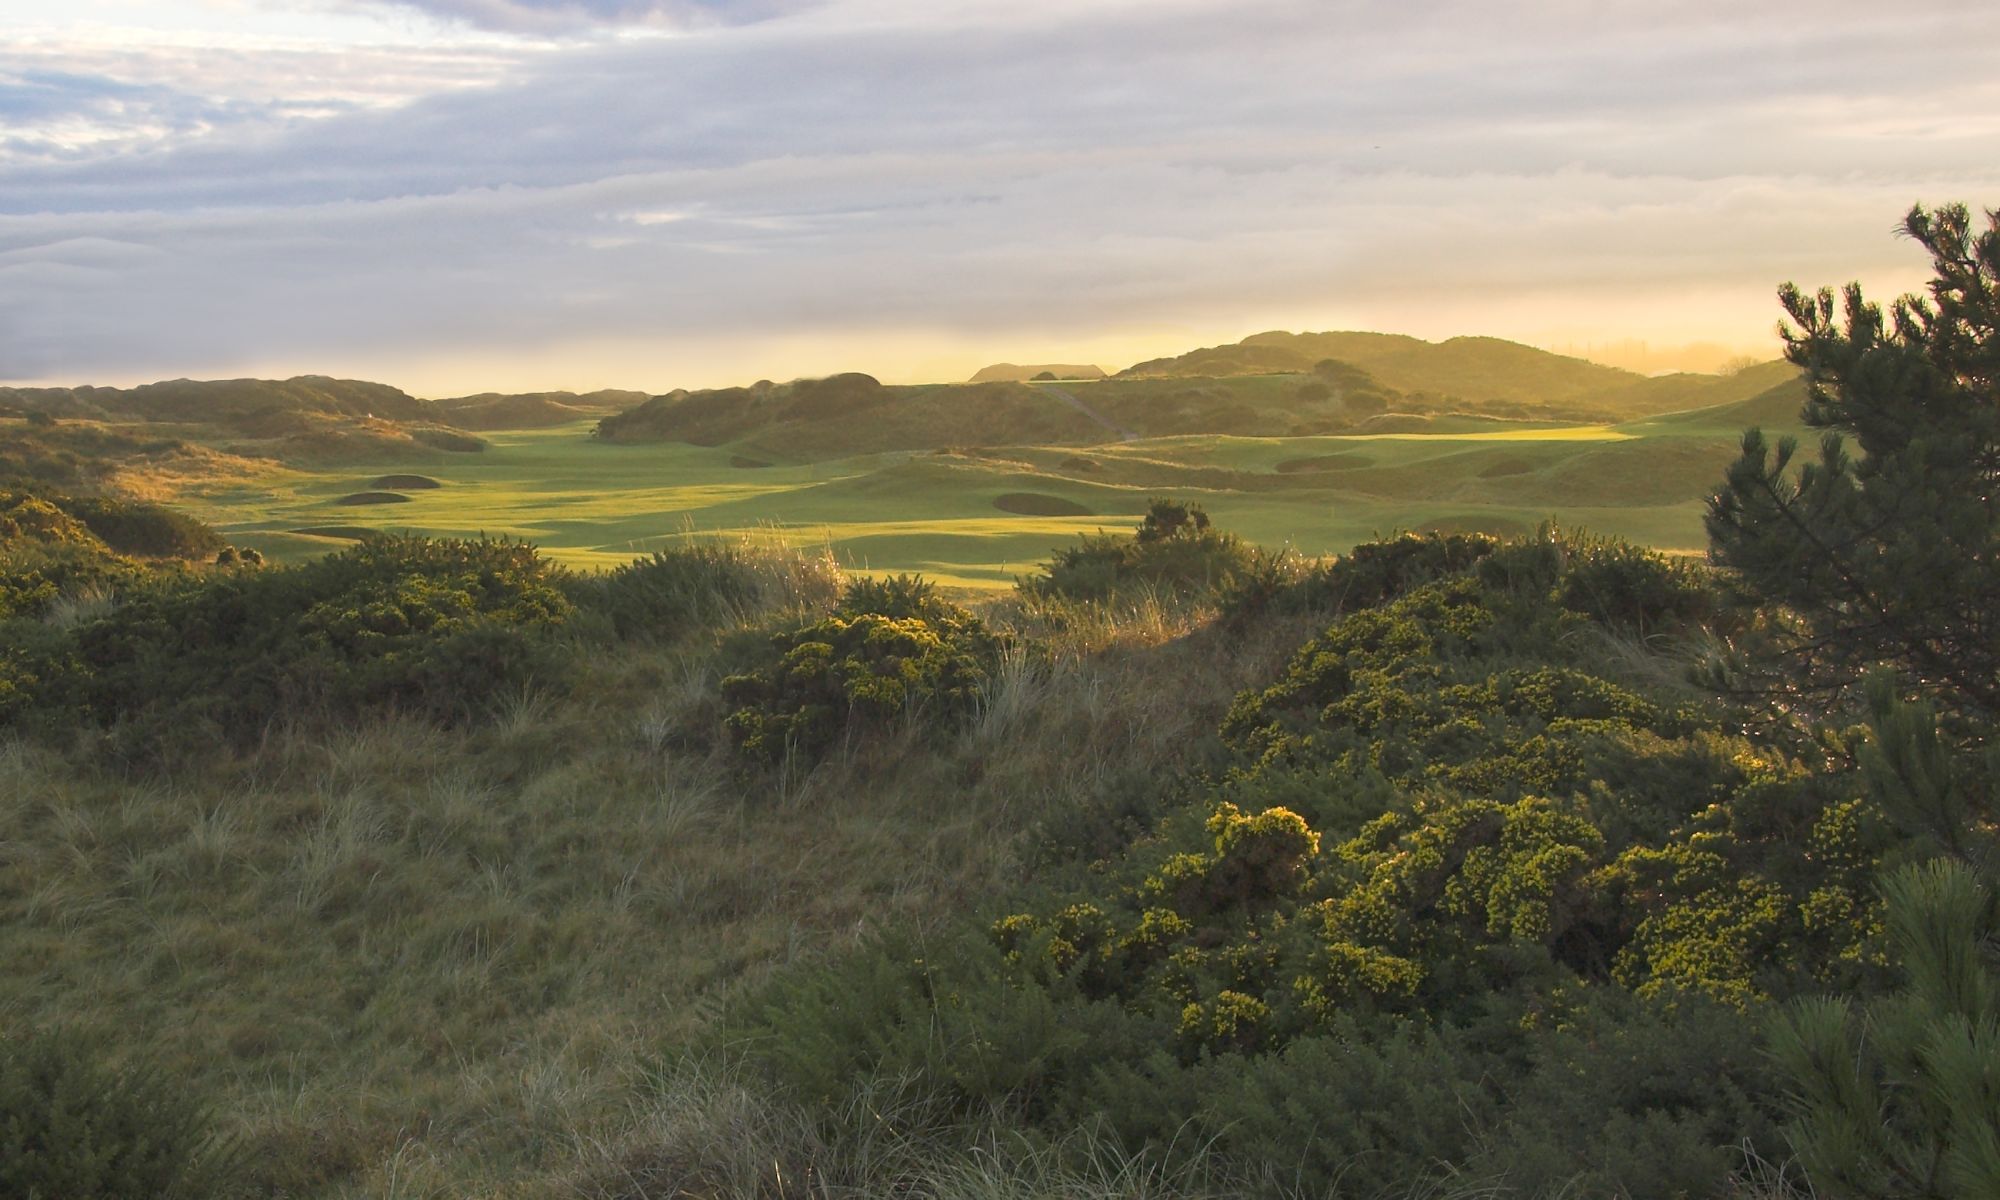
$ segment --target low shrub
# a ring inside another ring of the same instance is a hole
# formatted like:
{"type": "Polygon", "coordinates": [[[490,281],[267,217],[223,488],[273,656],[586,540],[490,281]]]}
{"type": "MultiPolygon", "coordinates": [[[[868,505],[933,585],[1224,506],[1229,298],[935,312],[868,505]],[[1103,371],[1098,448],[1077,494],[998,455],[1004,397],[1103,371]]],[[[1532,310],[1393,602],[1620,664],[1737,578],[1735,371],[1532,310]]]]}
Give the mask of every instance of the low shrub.
{"type": "Polygon", "coordinates": [[[75,1200],[205,1200],[228,1193],[232,1156],[213,1131],[209,1108],[189,1095],[184,1084],[143,1066],[116,1070],[104,1064],[76,1036],[47,1032],[0,1039],[0,1197],[75,1200]]]}
{"type": "Polygon", "coordinates": [[[1716,592],[1702,584],[1696,567],[1616,540],[1578,539],[1563,572],[1556,599],[1568,609],[1584,613],[1605,624],[1633,630],[1643,635],[1673,626],[1696,624],[1713,614],[1718,607],[1716,592]]]}
{"type": "Polygon", "coordinates": [[[16,490],[0,491],[0,544],[32,542],[47,544],[71,544],[90,541],[94,537],[83,523],[44,496],[16,490]]]}
{"type": "Polygon", "coordinates": [[[1242,575],[1221,599],[1224,616],[1239,622],[1264,613],[1346,612],[1386,603],[1418,586],[1468,570],[1500,545],[1495,539],[1479,534],[1406,534],[1387,540],[1360,545],[1344,556],[1302,564],[1273,555],[1261,570],[1242,575]]]}
{"type": "Polygon", "coordinates": [[[199,559],[213,554],[226,543],[206,522],[159,504],[98,496],[74,495],[40,484],[0,488],[0,543],[30,540],[48,543],[96,540],[115,553],[153,558],[199,559]]]}
{"type": "Polygon", "coordinates": [[[0,542],[0,622],[16,619],[45,617],[66,597],[110,594],[135,587],[155,573],[139,563],[110,552],[94,539],[51,542],[29,541],[0,542]]]}
{"type": "Polygon", "coordinates": [[[932,585],[910,576],[882,580],[860,579],[850,583],[832,615],[771,636],[762,665],[722,680],[722,698],[731,711],[725,723],[735,747],[747,757],[774,762],[792,753],[818,758],[844,736],[864,735],[905,714],[920,714],[927,721],[949,725],[974,713],[1003,644],[974,614],[941,598],[932,585]]]}
{"type": "MultiPolygon", "coordinates": [[[[1435,534],[1363,549],[1316,572],[1327,606],[1343,612],[1264,686],[1241,694],[1219,730],[1227,759],[1154,804],[1126,798],[1044,849],[1085,859],[988,922],[991,953],[929,957],[916,977],[883,960],[789,995],[788,1027],[821,1028],[826,1040],[789,1050],[778,1065],[788,1079],[906,1069],[978,1083],[959,1095],[965,1107],[1014,1106],[1050,1130],[1100,1118],[1128,1145],[1170,1154],[1192,1125],[1241,1160],[1280,1164],[1308,1194],[1370,1194],[1442,1171],[1525,1194],[1611,1194],[1668,1199],[1718,1190],[1748,1137],[1775,1152],[1757,1031],[1772,1000],[1869,979],[1880,947],[1870,883],[1895,842],[1847,777],[1816,771],[1743,736],[1740,716],[1720,703],[1693,704],[1655,670],[1603,657],[1604,638],[1687,621],[1700,581],[1642,552],[1549,532],[1510,543],[1435,534]],[[1059,1029],[1025,1080],[989,1072],[977,1055],[1041,1027],[1059,1029]],[[942,1041],[919,1017],[947,1004],[954,1033],[942,1041]],[[838,995],[838,1015],[808,1016],[809,994],[838,995]]],[[[1174,543],[1194,525],[1163,519],[1142,544],[1174,543]]]]}
{"type": "Polygon", "coordinates": [[[562,677],[567,659],[549,636],[574,610],[562,587],[566,574],[526,545],[502,541],[381,537],[309,563],[261,570],[149,573],[127,587],[119,604],[70,630],[62,643],[23,665],[18,674],[35,678],[35,711],[58,723],[75,718],[118,732],[129,750],[143,754],[255,739],[276,717],[345,716],[388,707],[451,722],[481,711],[496,699],[562,677]]]}
{"type": "Polygon", "coordinates": [[[765,601],[766,578],[748,551],[738,545],[719,542],[696,542],[662,549],[600,575],[576,578],[570,593],[582,605],[606,617],[620,639],[669,640],[692,628],[739,616],[765,601]]]}
{"type": "Polygon", "coordinates": [[[1038,575],[1017,581],[1018,591],[1033,600],[1100,601],[1123,595],[1147,592],[1184,599],[1228,590],[1256,571],[1266,555],[1237,536],[1214,528],[1208,515],[1197,505],[1156,498],[1132,536],[1123,538],[1106,532],[1084,535],[1073,545],[1057,549],[1038,575]]]}

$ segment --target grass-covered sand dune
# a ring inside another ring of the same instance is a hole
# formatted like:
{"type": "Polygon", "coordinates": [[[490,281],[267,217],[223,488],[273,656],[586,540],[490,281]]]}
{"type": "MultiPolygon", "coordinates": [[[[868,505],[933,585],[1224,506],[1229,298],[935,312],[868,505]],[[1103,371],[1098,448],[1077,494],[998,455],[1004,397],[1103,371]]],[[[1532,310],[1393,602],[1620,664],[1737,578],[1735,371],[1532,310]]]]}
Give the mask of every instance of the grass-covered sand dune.
{"type": "Polygon", "coordinates": [[[1746,425],[1793,428],[1803,394],[1789,364],[1764,364],[1729,374],[1648,378],[1485,337],[1433,342],[1379,334],[1271,334],[1134,367],[1114,377],[888,386],[863,373],[699,391],[487,394],[428,401],[381,384],[307,376],[286,380],[173,381],[135,388],[0,389],[0,475],[180,504],[262,553],[289,560],[327,552],[362,528],[529,538],[562,561],[608,565],[690,534],[722,533],[830,548],[844,567],[863,571],[919,570],[952,586],[1002,587],[1068,537],[1133,520],[1155,494],[1187,494],[1252,541],[1315,556],[1398,530],[1448,529],[1516,533],[1551,519],[1675,551],[1701,546],[1700,508],[1746,425]]]}
{"type": "Polygon", "coordinates": [[[843,565],[869,571],[917,570],[955,586],[1002,587],[1070,536],[1134,521],[1152,496],[1168,493],[1196,498],[1220,521],[1258,543],[1329,554],[1396,530],[1448,529],[1514,533],[1551,519],[1671,551],[1700,548],[1702,503],[1732,456],[1746,417],[1778,428],[1797,419],[1794,384],[1746,402],[1616,424],[1577,425],[1458,416],[1378,417],[1350,433],[1303,438],[1195,434],[1071,444],[890,451],[802,459],[734,441],[707,447],[670,441],[621,444],[593,437],[590,423],[487,433],[484,453],[451,457],[425,468],[438,488],[398,490],[407,500],[375,510],[344,506],[396,464],[356,462],[322,470],[273,467],[255,479],[188,485],[175,498],[241,542],[282,558],[319,553],[334,544],[306,530],[339,524],[468,536],[482,532],[530,539],[565,562],[609,564],[694,533],[723,533],[829,547],[843,565]]]}

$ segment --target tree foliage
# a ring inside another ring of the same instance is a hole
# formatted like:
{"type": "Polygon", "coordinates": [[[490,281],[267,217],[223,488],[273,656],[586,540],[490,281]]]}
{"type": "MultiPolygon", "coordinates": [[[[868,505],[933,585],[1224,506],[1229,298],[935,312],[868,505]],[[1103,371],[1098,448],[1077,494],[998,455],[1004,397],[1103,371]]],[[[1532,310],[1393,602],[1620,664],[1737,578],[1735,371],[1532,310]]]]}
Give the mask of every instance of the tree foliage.
{"type": "Polygon", "coordinates": [[[1906,977],[1900,990],[1858,1007],[1846,998],[1824,997],[1798,1003],[1773,1025],[1773,1053],[1791,1081],[1792,1141],[1818,1193],[1832,1200],[1969,1200],[2000,1195],[2000,976],[1989,949],[2000,930],[1993,888],[1962,862],[1943,859],[1902,870],[1885,884],[1894,949],[1906,977]]]}
{"type": "Polygon", "coordinates": [[[1819,696],[1848,685],[1874,664],[1891,664],[1950,710],[1989,719],[2000,710],[2000,335],[2000,211],[1989,212],[1982,232],[1962,205],[1928,211],[1919,205],[1905,218],[1904,231],[1930,254],[1935,274],[1927,297],[1903,296],[1885,313],[1851,283],[1838,306],[1831,288],[1809,295],[1788,284],[1779,295],[1793,323],[1783,329],[1789,359],[1804,369],[1810,385],[1804,420],[1824,432],[1816,459],[1793,468],[1799,447],[1789,438],[1772,446],[1753,429],[1706,518],[1716,561],[1736,569],[1757,595],[1781,604],[1771,629],[1789,656],[1782,688],[1819,696]]]}
{"type": "Polygon", "coordinates": [[[1797,446],[1785,440],[1772,451],[1754,429],[1708,514],[1715,558],[1739,571],[1784,656],[1771,678],[1823,705],[1862,676],[1869,727],[1852,758],[1871,806],[1903,835],[1896,854],[1910,862],[1880,881],[1891,957],[1903,977],[1897,990],[1856,1000],[1844,995],[1800,999],[1773,1023],[1772,1054],[1788,1082],[1792,1143],[1817,1193],[1839,1200],[1967,1200],[2000,1194],[2000,973],[1992,951],[2000,929],[1993,816],[2000,764],[1991,724],[2000,710],[2000,251],[2000,211],[1988,211],[1983,233],[1960,205],[1927,211],[1919,205],[1905,218],[1904,231],[1930,253],[1935,273],[1927,298],[1903,297],[1885,314],[1850,284],[1837,322],[1833,292],[1780,291],[1796,328],[1785,328],[1789,357],[1809,375],[1806,422],[1825,431],[1817,460],[1790,472],[1797,446]]]}

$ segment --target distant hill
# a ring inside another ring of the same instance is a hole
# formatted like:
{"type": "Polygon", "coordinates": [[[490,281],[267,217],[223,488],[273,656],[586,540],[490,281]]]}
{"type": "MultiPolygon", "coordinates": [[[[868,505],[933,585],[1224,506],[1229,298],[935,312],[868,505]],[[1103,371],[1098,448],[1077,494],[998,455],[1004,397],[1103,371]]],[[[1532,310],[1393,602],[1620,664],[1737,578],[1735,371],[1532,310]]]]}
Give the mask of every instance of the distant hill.
{"type": "Polygon", "coordinates": [[[345,418],[482,430],[540,427],[600,417],[645,402],[647,393],[608,389],[580,395],[569,391],[516,394],[489,393],[426,401],[387,384],[310,375],[287,379],[173,380],[131,387],[0,388],[0,410],[40,411],[59,418],[219,426],[244,436],[273,437],[313,431],[321,424],[309,418],[345,418]]]}
{"type": "Polygon", "coordinates": [[[429,462],[449,453],[478,452],[485,443],[453,426],[432,404],[386,384],[304,375],[286,380],[173,380],[127,388],[0,388],[0,408],[13,408],[61,423],[41,437],[21,466],[31,477],[58,480],[107,476],[133,469],[141,460],[156,464],[171,447],[174,461],[215,451],[232,460],[275,460],[308,467],[350,461],[429,462]]]}
{"type": "Polygon", "coordinates": [[[1752,395],[1693,410],[1669,413],[1634,427],[1650,432],[1680,432],[1711,431],[1735,435],[1752,426],[1774,433],[1800,434],[1805,431],[1802,412],[1806,399],[1804,381],[1794,376],[1752,395]]]}
{"type": "Polygon", "coordinates": [[[1530,405],[1573,415],[1621,419],[1716,404],[1747,397],[1797,373],[1785,362],[1765,363],[1730,376],[1684,374],[1653,378],[1491,337],[1460,337],[1437,343],[1403,335],[1357,332],[1302,333],[1268,332],[1229,345],[1203,348],[1178,356],[1142,362],[1118,373],[1117,379],[1219,377],[1274,373],[1305,373],[1329,359],[1364,371],[1385,387],[1437,403],[1450,398],[1482,410],[1497,405],[1530,405]]]}
{"type": "Polygon", "coordinates": [[[704,446],[739,444],[746,450],[791,458],[814,459],[865,452],[1022,444],[1092,444],[1117,436],[1067,399],[1015,382],[927,386],[885,386],[869,375],[850,373],[822,379],[667,394],[599,422],[596,437],[615,442],[681,441],[704,446]]]}
{"type": "Polygon", "coordinates": [[[457,428],[480,431],[545,428],[603,417],[636,407],[650,399],[646,392],[607,389],[580,395],[566,391],[518,394],[487,393],[435,400],[430,403],[440,419],[457,428]]]}
{"type": "Polygon", "coordinates": [[[1798,404],[1803,402],[1803,388],[1797,368],[1782,360],[1774,360],[1725,375],[1681,373],[1637,379],[1625,389],[1603,394],[1597,400],[1605,406],[1621,412],[1648,415],[1737,404],[1789,384],[1800,397],[1786,423],[1794,423],[1798,404]]]}
{"type": "Polygon", "coordinates": [[[1010,363],[999,363],[982,368],[971,377],[971,383],[1004,382],[1024,382],[1046,375],[1058,380],[1092,380],[1106,377],[1106,372],[1094,365],[1040,364],[1023,365],[1010,363]]]}
{"type": "Polygon", "coordinates": [[[873,452],[1016,446],[1084,446],[1141,437],[1196,435],[1283,437],[1422,428],[1458,417],[1568,423],[1624,423],[1707,409],[1702,423],[1766,414],[1743,424],[1794,425],[1799,394],[1796,370],[1784,362],[1763,363],[1728,375],[1643,376],[1493,338],[1468,337],[1433,343],[1402,335],[1349,332],[1296,334],[1275,332],[1136,365],[1113,376],[1079,364],[995,364],[979,374],[1097,376],[1087,386],[993,378],[964,384],[890,386],[862,373],[651,396],[633,391],[484,393],[428,401],[386,384],[311,375],[282,380],[173,380],[131,388],[0,388],[0,412],[71,426],[44,437],[19,431],[15,471],[51,481],[102,478],[146,460],[150,470],[180,472],[206,452],[307,467],[366,462],[424,464],[485,447],[474,432],[595,424],[595,438],[616,442],[679,442],[736,448],[747,461],[813,461],[873,452]],[[83,437],[87,425],[120,438],[83,437]],[[141,454],[126,443],[161,443],[141,454]]]}
{"type": "Polygon", "coordinates": [[[253,424],[279,414],[315,414],[421,422],[431,416],[425,402],[386,384],[309,375],[283,380],[241,379],[205,381],[179,379],[125,388],[85,386],[69,388],[0,388],[0,402],[61,417],[197,424],[253,424]]]}

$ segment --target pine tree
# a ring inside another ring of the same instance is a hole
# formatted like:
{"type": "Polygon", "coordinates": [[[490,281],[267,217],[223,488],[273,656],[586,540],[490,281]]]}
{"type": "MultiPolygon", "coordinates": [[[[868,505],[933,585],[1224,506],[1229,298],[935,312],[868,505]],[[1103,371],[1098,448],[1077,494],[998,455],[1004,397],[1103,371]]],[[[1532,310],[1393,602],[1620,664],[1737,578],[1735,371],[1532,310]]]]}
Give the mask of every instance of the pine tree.
{"type": "Polygon", "coordinates": [[[1942,859],[1896,873],[1885,886],[1893,946],[1906,975],[1904,988],[1857,1011],[1844,997],[1798,1002],[1773,1027],[1772,1054],[1791,1081],[1791,1142],[1817,1194],[1833,1200],[1987,1200],[2000,1194],[2000,980],[1989,951],[1997,928],[1994,889],[1964,862],[1942,859]]]}
{"type": "Polygon", "coordinates": [[[1902,228],[1931,254],[1935,271],[1928,298],[1904,296],[1885,314],[1851,283],[1838,322],[1831,288],[1810,297],[1788,283],[1779,295],[1794,324],[1781,327],[1790,360],[1805,370],[1808,386],[1805,423],[1824,432],[1817,460],[1791,470],[1798,447],[1789,437],[1770,447],[1760,430],[1750,430],[1706,519],[1715,561],[1736,569],[1754,593],[1777,603],[1777,628],[1795,690],[1824,696],[1842,690],[1875,664],[1888,664],[1937,701],[1946,715],[1988,722],[2000,711],[2000,335],[2000,211],[1988,211],[1980,233],[1963,205],[1927,211],[1919,205],[1908,214],[1902,228]]]}
{"type": "Polygon", "coordinates": [[[2000,767],[2000,755],[1954,744],[1941,734],[1929,702],[1901,698],[1904,685],[1880,671],[1867,680],[1870,736],[1858,753],[1865,788],[1878,808],[1906,835],[1910,853],[1926,860],[1892,873],[1883,884],[1890,953],[1903,976],[1901,987],[1858,1008],[1842,996],[1794,1003],[1772,1026],[1771,1051],[1789,1081],[1790,1139],[1816,1194],[1835,1200],[1986,1200],[2000,1195],[2000,965],[1994,954],[2000,939],[2000,858],[1988,813],[2000,767]]]}

